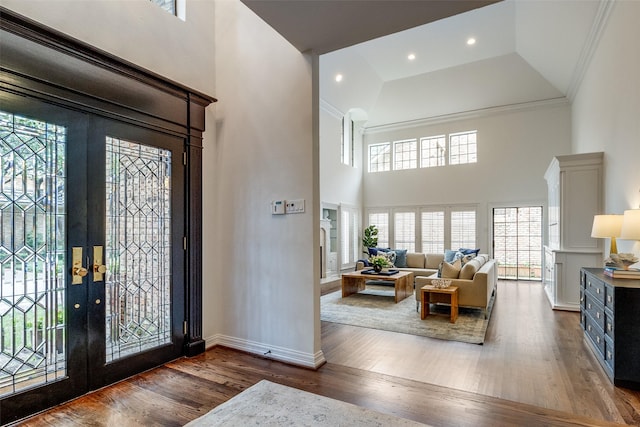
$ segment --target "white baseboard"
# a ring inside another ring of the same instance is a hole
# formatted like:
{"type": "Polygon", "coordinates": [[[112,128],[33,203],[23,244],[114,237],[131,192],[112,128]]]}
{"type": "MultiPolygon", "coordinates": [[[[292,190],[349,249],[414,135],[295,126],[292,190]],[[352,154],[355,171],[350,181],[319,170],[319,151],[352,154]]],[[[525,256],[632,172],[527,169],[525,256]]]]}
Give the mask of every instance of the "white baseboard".
{"type": "Polygon", "coordinates": [[[290,349],[247,340],[237,338],[220,334],[217,334],[205,339],[207,349],[220,345],[258,355],[268,358],[291,364],[308,368],[316,369],[323,365],[326,361],[323,353],[321,350],[314,354],[310,353],[305,353],[290,349]]]}

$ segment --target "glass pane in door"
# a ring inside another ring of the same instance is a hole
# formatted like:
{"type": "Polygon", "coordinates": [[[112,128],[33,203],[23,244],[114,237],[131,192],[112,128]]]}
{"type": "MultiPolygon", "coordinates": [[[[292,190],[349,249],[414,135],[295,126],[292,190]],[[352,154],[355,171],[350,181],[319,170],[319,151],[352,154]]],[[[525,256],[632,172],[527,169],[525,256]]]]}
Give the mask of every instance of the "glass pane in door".
{"type": "Polygon", "coordinates": [[[106,245],[105,249],[107,270],[105,283],[106,315],[106,362],[111,362],[171,342],[171,151],[121,139],[106,137],[106,245]]]}
{"type": "Polygon", "coordinates": [[[496,208],[493,211],[493,227],[494,257],[498,262],[498,277],[502,279],[527,280],[541,280],[542,266],[542,207],[538,206],[518,207],[496,208]]]}
{"type": "Polygon", "coordinates": [[[66,131],[65,127],[0,111],[0,369],[0,396],[6,396],[25,389],[49,383],[66,376],[65,337],[65,260],[66,256],[65,217],[65,159],[66,131]]]}

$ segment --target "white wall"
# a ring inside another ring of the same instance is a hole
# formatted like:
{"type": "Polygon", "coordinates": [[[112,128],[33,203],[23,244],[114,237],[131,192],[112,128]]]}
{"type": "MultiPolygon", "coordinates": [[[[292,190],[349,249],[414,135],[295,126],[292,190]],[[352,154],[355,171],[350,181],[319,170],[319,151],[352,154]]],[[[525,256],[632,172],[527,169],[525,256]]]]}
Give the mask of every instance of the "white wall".
{"type": "Polygon", "coordinates": [[[273,357],[303,365],[314,366],[324,361],[320,348],[319,323],[319,275],[319,226],[320,210],[317,191],[317,143],[313,137],[315,115],[312,70],[318,63],[301,54],[238,0],[215,2],[215,45],[210,48],[215,52],[216,88],[216,139],[205,145],[205,190],[204,276],[205,332],[209,344],[218,343],[250,351],[263,353],[270,350],[273,357]],[[306,199],[306,213],[275,216],[270,214],[270,201],[279,199],[306,199]]]}
{"type": "Polygon", "coordinates": [[[427,123],[421,126],[365,134],[365,146],[374,143],[432,136],[474,130],[478,131],[478,162],[473,164],[373,173],[364,173],[364,208],[387,207],[401,207],[462,204],[477,204],[479,213],[477,222],[479,231],[478,242],[480,248],[490,253],[488,232],[491,219],[489,210],[495,205],[517,206],[527,203],[546,203],[547,187],[543,176],[553,156],[570,153],[571,143],[571,118],[569,103],[553,101],[548,103],[532,104],[531,108],[491,110],[477,116],[446,121],[427,123]]]}
{"type": "MultiPolygon", "coordinates": [[[[573,151],[577,153],[599,151],[605,151],[604,197],[606,213],[621,213],[627,209],[638,209],[640,205],[640,52],[636,42],[640,37],[640,27],[637,23],[637,19],[640,15],[640,1],[617,0],[614,4],[606,26],[573,104],[573,151]]],[[[640,243],[618,240],[618,252],[633,251],[640,256],[640,243]]]]}

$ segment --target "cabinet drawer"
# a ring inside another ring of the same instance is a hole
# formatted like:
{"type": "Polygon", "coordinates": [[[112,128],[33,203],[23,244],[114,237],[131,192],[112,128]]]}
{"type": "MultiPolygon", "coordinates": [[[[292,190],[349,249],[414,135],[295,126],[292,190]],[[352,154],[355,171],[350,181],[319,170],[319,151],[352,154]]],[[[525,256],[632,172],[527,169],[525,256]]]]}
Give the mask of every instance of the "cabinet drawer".
{"type": "Polygon", "coordinates": [[[606,365],[611,371],[612,376],[614,369],[615,365],[614,360],[615,360],[614,355],[614,341],[610,337],[605,335],[605,343],[604,360],[606,365]]]}
{"type": "Polygon", "coordinates": [[[606,335],[612,339],[615,337],[614,332],[615,324],[613,316],[613,312],[607,308],[606,307],[604,311],[605,315],[604,331],[605,335],[606,335]]]}
{"type": "Polygon", "coordinates": [[[587,293],[591,295],[603,305],[604,305],[605,301],[605,286],[603,282],[597,279],[590,275],[586,275],[586,280],[585,289],[587,293]]]}
{"type": "Polygon", "coordinates": [[[586,293],[585,298],[585,310],[588,315],[592,320],[600,329],[604,331],[605,325],[605,319],[604,306],[591,295],[586,293]]]}
{"type": "Polygon", "coordinates": [[[604,305],[613,311],[614,309],[615,296],[614,293],[615,292],[614,287],[611,286],[607,284],[605,284],[605,290],[604,305]]]}
{"type": "Polygon", "coordinates": [[[585,331],[590,340],[598,351],[599,353],[599,357],[604,358],[605,345],[604,334],[601,328],[596,325],[591,317],[587,315],[586,318],[586,326],[585,331]]]}

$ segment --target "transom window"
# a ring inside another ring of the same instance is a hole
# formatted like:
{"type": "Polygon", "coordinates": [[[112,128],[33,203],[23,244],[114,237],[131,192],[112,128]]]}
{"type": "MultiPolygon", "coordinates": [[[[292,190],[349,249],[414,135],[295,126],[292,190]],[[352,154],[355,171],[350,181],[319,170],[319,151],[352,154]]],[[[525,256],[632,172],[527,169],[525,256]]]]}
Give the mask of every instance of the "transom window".
{"type": "Polygon", "coordinates": [[[449,136],[450,140],[449,145],[449,164],[452,165],[472,163],[477,163],[477,156],[476,131],[453,134],[449,136]]]}
{"type": "Polygon", "coordinates": [[[174,15],[178,15],[177,14],[176,0],[151,0],[151,1],[159,6],[163,9],[174,15]]]}
{"type": "MultiPolygon", "coordinates": [[[[477,163],[477,130],[419,138],[420,144],[418,149],[418,139],[415,138],[374,144],[369,145],[369,172],[377,172],[393,170],[400,170],[435,167],[450,165],[456,165],[472,163],[477,163]],[[393,143],[393,150],[390,149],[393,143]]],[[[343,154],[343,163],[345,158],[343,154]]]]}
{"type": "Polygon", "coordinates": [[[410,140],[398,141],[394,142],[394,170],[413,169],[417,168],[417,142],[415,138],[410,140]]]}
{"type": "Polygon", "coordinates": [[[350,166],[354,166],[354,158],[353,154],[354,146],[354,123],[349,114],[348,114],[343,117],[342,122],[342,130],[341,153],[341,163],[350,166]]]}
{"type": "Polygon", "coordinates": [[[433,137],[421,138],[420,142],[421,150],[421,157],[420,166],[424,168],[429,167],[445,166],[446,141],[446,137],[442,135],[433,137]]]}
{"type": "Polygon", "coordinates": [[[391,170],[391,143],[385,143],[369,145],[369,172],[376,172],[387,171],[391,170]]]}

